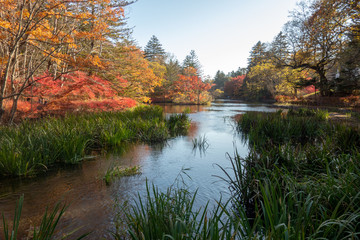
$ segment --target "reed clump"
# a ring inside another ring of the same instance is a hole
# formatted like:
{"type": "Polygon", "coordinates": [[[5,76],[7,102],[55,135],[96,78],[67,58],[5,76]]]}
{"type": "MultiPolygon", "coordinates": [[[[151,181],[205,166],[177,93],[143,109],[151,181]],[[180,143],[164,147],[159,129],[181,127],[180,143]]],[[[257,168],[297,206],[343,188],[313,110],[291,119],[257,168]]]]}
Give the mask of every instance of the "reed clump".
{"type": "Polygon", "coordinates": [[[209,146],[208,140],[206,136],[206,135],[202,136],[197,137],[199,138],[194,138],[192,141],[193,146],[193,150],[198,149],[203,152],[207,150],[210,145],[209,146]]]}
{"type": "Polygon", "coordinates": [[[232,239],[238,234],[239,228],[238,222],[234,216],[227,209],[227,205],[220,203],[212,210],[207,203],[201,208],[196,208],[194,204],[197,196],[197,192],[190,192],[186,187],[178,186],[170,186],[166,191],[162,192],[156,187],[147,183],[146,191],[146,196],[138,196],[137,202],[129,208],[125,210],[126,215],[125,224],[127,227],[127,234],[114,233],[115,239],[203,239],[232,239]]]}
{"type": "Polygon", "coordinates": [[[162,142],[175,135],[184,133],[189,127],[189,120],[187,114],[182,114],[166,119],[160,106],[140,106],[124,112],[109,112],[78,114],[79,115],[70,114],[62,118],[48,118],[36,121],[25,121],[15,126],[0,126],[0,177],[25,176],[30,176],[46,170],[53,165],[66,164],[76,164],[80,162],[94,149],[111,148],[118,147],[125,142],[132,142],[141,141],[147,143],[151,143],[162,142]]]}
{"type": "Polygon", "coordinates": [[[180,114],[170,115],[167,121],[167,125],[171,135],[173,136],[182,135],[186,134],[190,126],[190,122],[187,111],[180,114]]]}

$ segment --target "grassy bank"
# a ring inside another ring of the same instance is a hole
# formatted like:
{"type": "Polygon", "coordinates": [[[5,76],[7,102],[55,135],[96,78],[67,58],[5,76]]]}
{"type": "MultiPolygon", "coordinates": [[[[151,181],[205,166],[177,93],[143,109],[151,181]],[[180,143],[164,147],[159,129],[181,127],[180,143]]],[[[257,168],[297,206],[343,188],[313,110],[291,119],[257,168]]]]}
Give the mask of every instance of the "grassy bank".
{"type": "Polygon", "coordinates": [[[95,149],[106,148],[114,148],[125,142],[129,142],[140,141],[148,143],[161,142],[169,138],[178,134],[183,134],[189,126],[189,120],[186,114],[173,115],[169,119],[165,119],[162,109],[156,106],[142,106],[123,112],[114,112],[92,113],[77,115],[68,115],[63,118],[48,118],[33,122],[27,121],[15,126],[2,126],[0,129],[0,177],[19,176],[31,176],[41,171],[45,171],[50,167],[56,164],[75,164],[81,161],[95,149]]]}

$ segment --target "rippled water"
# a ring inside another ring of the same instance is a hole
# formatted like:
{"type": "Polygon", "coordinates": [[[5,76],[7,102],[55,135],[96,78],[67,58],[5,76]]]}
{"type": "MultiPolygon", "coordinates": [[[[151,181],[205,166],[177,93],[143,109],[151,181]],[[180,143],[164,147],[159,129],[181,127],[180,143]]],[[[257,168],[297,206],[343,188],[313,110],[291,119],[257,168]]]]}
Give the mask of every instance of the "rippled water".
{"type": "Polygon", "coordinates": [[[23,194],[25,198],[22,217],[22,234],[26,235],[29,226],[39,222],[47,206],[52,207],[58,200],[70,204],[61,223],[62,228],[68,227],[72,229],[82,227],[77,233],[93,232],[87,239],[97,239],[109,236],[109,231],[114,230],[114,220],[116,219],[114,206],[121,206],[124,201],[133,202],[138,193],[142,196],[146,190],[146,180],[164,190],[171,185],[183,170],[187,173],[181,175],[191,191],[198,190],[197,206],[202,206],[208,201],[220,200],[221,195],[225,200],[228,196],[228,185],[215,176],[225,176],[217,164],[227,169],[231,165],[227,154],[232,156],[236,148],[241,156],[247,156],[248,146],[244,144],[236,131],[234,117],[246,111],[275,111],[267,105],[246,104],[239,101],[219,100],[214,102],[209,106],[163,106],[166,114],[179,113],[190,107],[192,124],[188,135],[169,140],[166,144],[156,145],[133,144],[122,147],[115,151],[85,162],[78,166],[52,172],[42,177],[20,181],[13,180],[0,182],[0,212],[4,212],[6,218],[12,218],[17,199],[23,194]],[[142,175],[122,178],[114,181],[110,186],[106,186],[102,179],[107,170],[115,166],[133,166],[140,165],[142,175]],[[200,137],[205,137],[209,146],[204,152],[193,148],[192,140],[200,137]]]}

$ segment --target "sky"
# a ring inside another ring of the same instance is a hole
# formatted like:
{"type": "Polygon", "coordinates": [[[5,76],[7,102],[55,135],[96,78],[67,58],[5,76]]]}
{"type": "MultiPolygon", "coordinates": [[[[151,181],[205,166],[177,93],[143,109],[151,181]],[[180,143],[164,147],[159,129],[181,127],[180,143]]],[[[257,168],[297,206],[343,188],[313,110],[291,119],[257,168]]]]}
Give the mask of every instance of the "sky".
{"type": "Polygon", "coordinates": [[[297,0],[173,0],[139,0],[126,8],[127,23],[133,30],[132,36],[139,47],[144,48],[152,35],[156,35],[166,52],[173,53],[181,63],[191,50],[195,50],[201,64],[204,74],[213,77],[218,70],[228,73],[241,67],[246,67],[250,50],[258,41],[265,42],[271,42],[282,29],[283,25],[289,20],[289,12],[295,8],[297,0]]]}

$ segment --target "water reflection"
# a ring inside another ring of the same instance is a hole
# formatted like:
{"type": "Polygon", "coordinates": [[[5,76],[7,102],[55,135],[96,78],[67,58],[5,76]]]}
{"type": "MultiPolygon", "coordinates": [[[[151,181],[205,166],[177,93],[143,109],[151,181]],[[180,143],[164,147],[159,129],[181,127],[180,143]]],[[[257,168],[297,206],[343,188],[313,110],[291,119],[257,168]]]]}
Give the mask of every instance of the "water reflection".
{"type": "Polygon", "coordinates": [[[162,106],[166,113],[180,113],[189,108],[192,122],[188,136],[180,136],[170,140],[166,144],[154,145],[134,144],[120,147],[110,154],[101,156],[94,160],[85,162],[79,166],[53,172],[45,176],[24,181],[13,180],[0,182],[0,212],[4,212],[6,218],[12,218],[16,202],[21,194],[24,194],[25,202],[23,209],[23,224],[22,234],[26,236],[28,225],[38,224],[45,208],[53,205],[60,200],[70,204],[61,224],[62,227],[70,226],[74,228],[82,227],[78,234],[91,231],[91,236],[87,239],[98,239],[102,237],[109,237],[109,230],[114,230],[114,221],[117,217],[114,210],[114,203],[117,202],[120,206],[127,201],[131,203],[138,193],[142,196],[146,191],[145,184],[146,180],[153,183],[162,190],[173,184],[176,178],[183,169],[187,169],[187,173],[191,178],[183,178],[190,189],[194,191],[198,188],[198,198],[197,207],[208,201],[218,200],[223,193],[225,199],[228,193],[227,184],[214,176],[225,176],[216,164],[226,168],[231,166],[226,154],[232,155],[235,147],[241,156],[245,156],[248,152],[248,147],[244,144],[236,133],[233,118],[236,114],[247,111],[275,111],[265,105],[251,105],[236,101],[223,100],[214,102],[211,106],[180,106],[166,105],[162,106]],[[109,187],[105,185],[103,178],[107,170],[116,166],[130,166],[140,165],[142,174],[115,180],[109,187]],[[192,140],[205,135],[209,146],[202,154],[194,152],[192,140]]]}

